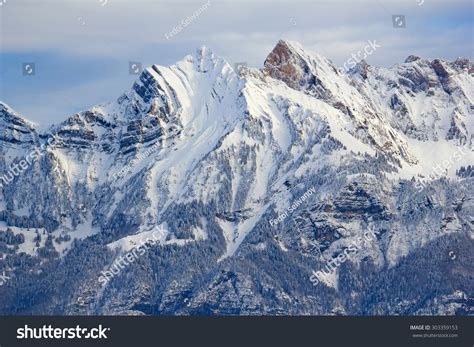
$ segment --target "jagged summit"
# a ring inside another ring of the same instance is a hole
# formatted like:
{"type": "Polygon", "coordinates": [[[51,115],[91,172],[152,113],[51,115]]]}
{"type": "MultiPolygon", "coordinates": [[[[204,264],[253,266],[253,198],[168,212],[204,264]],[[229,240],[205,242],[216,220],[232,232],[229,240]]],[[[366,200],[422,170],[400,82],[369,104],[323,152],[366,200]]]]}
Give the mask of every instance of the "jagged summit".
{"type": "Polygon", "coordinates": [[[350,69],[349,68],[348,74],[351,75],[359,75],[363,78],[366,79],[368,75],[369,70],[371,69],[371,65],[369,65],[365,59],[363,59],[350,69]]]}
{"type": "Polygon", "coordinates": [[[298,89],[315,83],[315,67],[307,53],[304,50],[298,43],[286,40],[280,40],[272,51],[267,57],[264,63],[263,72],[275,79],[281,80],[294,89],[298,89]]]}
{"type": "Polygon", "coordinates": [[[9,105],[2,101],[0,101],[0,117],[6,122],[13,122],[19,124],[28,128],[32,130],[32,129],[36,129],[38,126],[37,124],[29,120],[28,120],[19,114],[11,107],[9,105]]]}
{"type": "Polygon", "coordinates": [[[37,136],[37,125],[34,123],[23,118],[8,105],[0,101],[0,143],[4,146],[19,144],[30,144],[34,143],[37,136]]]}
{"type": "Polygon", "coordinates": [[[208,71],[213,70],[216,66],[220,65],[221,66],[226,64],[223,58],[217,57],[212,50],[205,46],[201,46],[192,57],[196,70],[203,73],[207,73],[208,71]]]}
{"type": "MultiPolygon", "coordinates": [[[[307,51],[299,42],[282,38],[277,43],[274,48],[268,55],[264,62],[263,73],[274,78],[282,81],[294,89],[307,89],[314,85],[321,84],[317,76],[322,74],[320,70],[324,68],[337,74],[335,66],[326,58],[316,53],[307,51]]],[[[238,78],[224,58],[217,55],[208,47],[204,45],[196,49],[194,53],[186,56],[181,60],[169,67],[153,65],[145,69],[133,87],[134,91],[141,95],[143,100],[147,102],[157,96],[155,91],[146,96],[144,90],[153,85],[159,84],[160,76],[163,71],[176,68],[203,73],[211,73],[215,75],[225,75],[234,78],[238,78]]],[[[451,63],[440,59],[435,59],[431,62],[414,55],[410,55],[405,59],[404,64],[421,63],[430,65],[439,77],[448,77],[450,68],[460,72],[474,73],[474,63],[468,59],[460,57],[451,63]]],[[[366,79],[367,71],[372,67],[363,59],[354,67],[348,71],[348,75],[360,75],[366,79]]],[[[28,121],[0,100],[1,107],[16,118],[20,118],[31,127],[38,128],[35,123],[28,121]]],[[[112,110],[113,102],[92,108],[96,110],[106,109],[105,113],[117,113],[117,110],[112,110]]],[[[119,98],[119,104],[130,97],[130,93],[126,93],[119,98]]],[[[83,112],[71,117],[77,119],[83,112]]],[[[325,86],[321,86],[321,91],[326,90],[325,86]]],[[[133,113],[138,113],[134,110],[127,109],[133,113]]],[[[138,108],[144,105],[134,105],[138,108]]]]}
{"type": "Polygon", "coordinates": [[[407,63],[409,63],[420,60],[421,58],[417,56],[413,55],[409,55],[405,60],[404,62],[407,63]]]}

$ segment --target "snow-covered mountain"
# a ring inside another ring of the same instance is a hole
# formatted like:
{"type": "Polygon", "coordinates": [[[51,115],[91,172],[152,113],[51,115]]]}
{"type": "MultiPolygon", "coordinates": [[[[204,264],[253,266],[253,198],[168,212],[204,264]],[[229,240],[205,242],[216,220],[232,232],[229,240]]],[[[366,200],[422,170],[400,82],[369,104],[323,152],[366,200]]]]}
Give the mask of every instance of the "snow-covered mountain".
{"type": "Polygon", "coordinates": [[[434,314],[472,314],[474,291],[473,244],[474,206],[472,165],[474,161],[474,64],[466,59],[429,61],[413,56],[390,68],[375,68],[362,61],[345,75],[328,59],[304,50],[298,43],[281,40],[268,56],[262,69],[244,68],[237,71],[204,46],[171,67],[154,65],[143,72],[131,89],[116,100],[77,114],[43,133],[1,102],[0,106],[0,270],[10,279],[0,286],[0,312],[4,314],[434,314]],[[98,277],[127,252],[132,252],[158,225],[166,230],[166,236],[102,286],[98,277]],[[311,277],[360,240],[357,250],[317,283],[311,277]],[[362,237],[370,232],[377,237],[362,237]]]}

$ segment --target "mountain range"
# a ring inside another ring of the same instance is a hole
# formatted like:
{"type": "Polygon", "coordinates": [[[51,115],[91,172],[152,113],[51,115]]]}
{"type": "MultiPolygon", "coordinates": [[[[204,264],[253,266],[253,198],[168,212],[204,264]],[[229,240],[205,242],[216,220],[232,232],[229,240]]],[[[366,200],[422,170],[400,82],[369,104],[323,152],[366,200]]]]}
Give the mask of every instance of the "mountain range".
{"type": "Polygon", "coordinates": [[[237,71],[205,46],[170,67],[154,65],[144,70],[132,87],[116,100],[95,106],[43,131],[0,101],[0,271],[5,279],[0,286],[0,314],[211,315],[321,315],[474,314],[474,131],[474,65],[469,59],[431,61],[411,55],[402,63],[382,69],[361,61],[346,73],[322,55],[309,52],[296,42],[280,40],[267,57],[261,69],[242,67],[237,71]],[[137,249],[141,242],[144,251],[105,284],[98,279],[121,257],[137,249]],[[146,242],[155,229],[166,230],[165,237],[153,245],[146,242]],[[332,262],[332,270],[319,275],[332,262]]]}

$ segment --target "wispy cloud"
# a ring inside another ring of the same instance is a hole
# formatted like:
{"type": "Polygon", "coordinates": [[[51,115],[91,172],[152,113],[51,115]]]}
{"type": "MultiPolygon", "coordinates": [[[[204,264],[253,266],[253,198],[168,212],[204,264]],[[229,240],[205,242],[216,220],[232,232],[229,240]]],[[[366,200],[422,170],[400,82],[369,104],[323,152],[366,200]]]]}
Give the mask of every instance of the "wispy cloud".
{"type": "Polygon", "coordinates": [[[278,40],[283,37],[298,41],[307,48],[328,57],[338,65],[343,64],[351,53],[360,49],[370,40],[376,40],[385,48],[368,58],[369,63],[380,66],[389,66],[402,61],[411,53],[430,59],[438,57],[451,60],[459,56],[473,57],[472,16],[472,5],[470,1],[445,1],[426,0],[420,7],[415,0],[393,1],[250,1],[237,2],[215,0],[200,18],[171,40],[167,40],[165,35],[174,25],[204,4],[206,0],[178,1],[140,1],[108,0],[105,6],[99,0],[79,1],[45,1],[19,0],[9,2],[0,10],[2,54],[0,62],[0,100],[10,103],[15,109],[41,124],[55,122],[80,109],[87,108],[99,101],[116,98],[121,91],[131,87],[133,80],[128,74],[128,61],[139,61],[145,66],[153,64],[170,65],[203,44],[207,45],[230,62],[245,61],[252,66],[261,67],[266,56],[278,40]],[[24,59],[31,61],[35,57],[43,62],[37,65],[37,75],[21,80],[19,67],[24,59]],[[406,29],[393,29],[391,14],[405,14],[407,21],[406,29]]]}

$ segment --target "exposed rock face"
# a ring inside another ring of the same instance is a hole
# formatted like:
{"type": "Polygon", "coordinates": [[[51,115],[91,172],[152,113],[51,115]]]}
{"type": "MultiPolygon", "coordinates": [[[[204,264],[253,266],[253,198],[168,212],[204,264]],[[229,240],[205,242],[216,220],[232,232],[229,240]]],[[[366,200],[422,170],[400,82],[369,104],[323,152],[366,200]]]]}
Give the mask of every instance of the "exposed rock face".
{"type": "Polygon", "coordinates": [[[405,63],[411,63],[415,61],[417,61],[421,59],[420,57],[413,55],[411,55],[407,57],[405,61],[405,63]]]}
{"type": "Polygon", "coordinates": [[[436,74],[439,78],[442,81],[447,79],[450,75],[446,68],[443,64],[439,59],[436,59],[431,62],[431,66],[436,74]]]}
{"type": "Polygon", "coordinates": [[[12,109],[5,105],[0,103],[0,142],[2,142],[2,149],[7,147],[10,145],[25,145],[34,143],[37,136],[34,124],[26,121],[13,111],[12,109]]]}
{"type": "Polygon", "coordinates": [[[273,78],[283,81],[291,88],[299,90],[315,83],[316,77],[312,74],[311,67],[308,63],[294,48],[291,44],[285,41],[281,40],[267,57],[264,64],[264,72],[273,78]]]}
{"type": "Polygon", "coordinates": [[[348,72],[353,75],[359,74],[357,75],[361,76],[363,79],[367,79],[369,70],[371,69],[371,66],[364,60],[361,61],[348,72]]]}
{"type": "Polygon", "coordinates": [[[204,46],[171,67],[154,65],[144,71],[129,91],[114,101],[76,114],[44,133],[0,102],[0,176],[11,175],[9,182],[0,187],[0,269],[13,279],[0,287],[0,313],[5,314],[329,314],[430,314],[436,312],[467,314],[472,297],[474,200],[473,195],[473,65],[468,59],[429,61],[413,56],[387,70],[361,62],[344,76],[327,58],[306,51],[297,43],[281,40],[267,58],[262,70],[247,68],[238,73],[204,46]],[[165,240],[153,245],[102,287],[99,278],[117,259],[149,236],[158,224],[168,230],[165,240]],[[315,287],[309,279],[313,272],[325,268],[329,261],[356,244],[357,251],[315,287]],[[41,155],[16,175],[11,174],[11,166],[39,147],[41,155]],[[451,167],[434,176],[431,167],[449,161],[451,167]]]}

